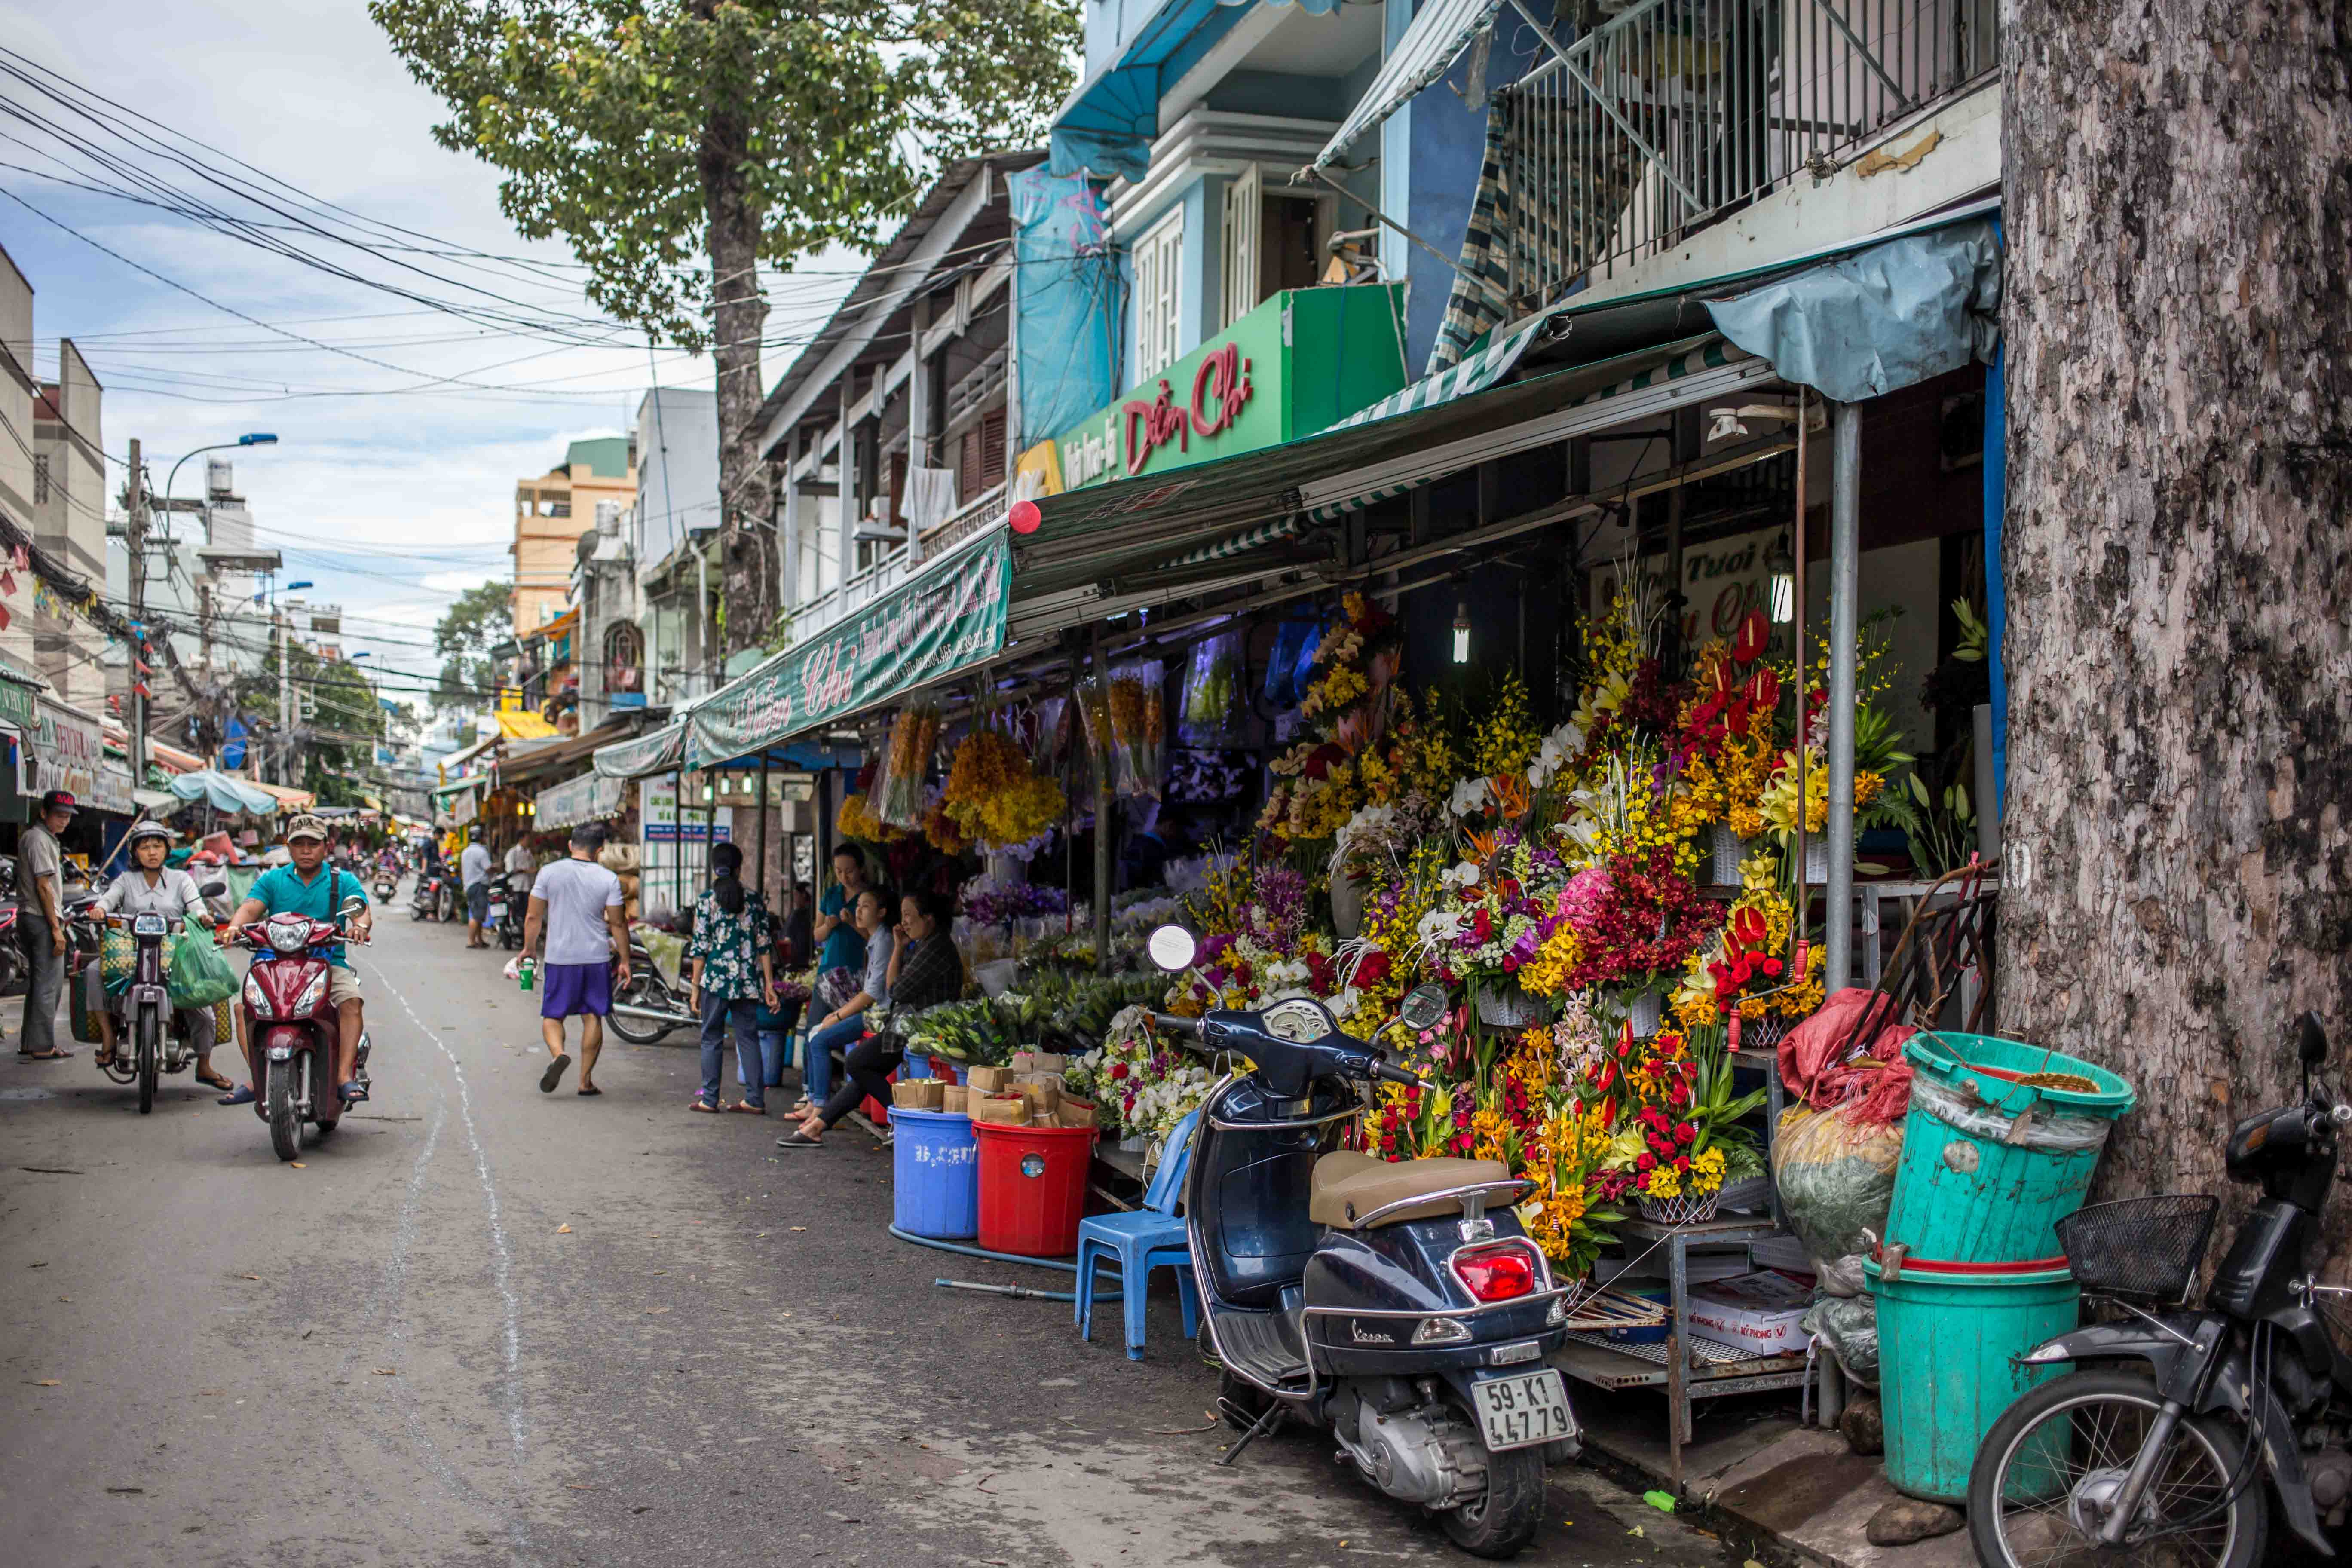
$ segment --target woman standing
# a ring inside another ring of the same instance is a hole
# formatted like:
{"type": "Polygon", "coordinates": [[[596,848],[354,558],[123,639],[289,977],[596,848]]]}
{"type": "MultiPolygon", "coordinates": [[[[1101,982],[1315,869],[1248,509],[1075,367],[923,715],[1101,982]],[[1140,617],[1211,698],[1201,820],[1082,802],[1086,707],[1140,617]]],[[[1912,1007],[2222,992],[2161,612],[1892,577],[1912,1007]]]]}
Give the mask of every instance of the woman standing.
{"type": "MultiPolygon", "coordinates": [[[[950,935],[948,919],[937,896],[909,891],[902,900],[899,936],[888,962],[886,978],[887,1001],[899,1017],[961,997],[964,984],[963,962],[950,935]]],[[[777,1141],[781,1148],[819,1147],[824,1132],[868,1096],[887,1102],[889,1097],[887,1079],[903,1062],[902,1036],[884,1033],[861,1039],[848,1048],[845,1059],[848,1081],[820,1106],[808,1112],[798,1128],[777,1141]]]]}
{"type": "MultiPolygon", "coordinates": [[[[132,825],[126,837],[133,868],[110,884],[100,904],[106,913],[127,920],[142,913],[157,913],[174,922],[208,914],[206,903],[194,879],[184,871],[164,865],[173,836],[169,829],[153,820],[142,820],[132,825]]],[[[250,1090],[238,1090],[211,1066],[215,1017],[214,1009],[177,1009],[178,1019],[197,1048],[195,1079],[209,1087],[233,1092],[226,1103],[251,1103],[250,1090]]],[[[121,997],[106,994],[99,963],[85,967],[88,1006],[97,1014],[102,1043],[95,1059],[102,1067],[111,1062],[115,1049],[121,997]]]]}
{"type": "Polygon", "coordinates": [[[689,1110],[715,1114],[721,1107],[720,1072],[726,1037],[730,1025],[745,1087],[743,1100],[725,1108],[733,1111],[764,1115],[764,1074],[757,1031],[758,1004],[776,1007],[772,963],[772,921],[761,894],[741,883],[742,850],[722,842],[710,849],[711,885],[697,900],[692,936],[686,949],[689,1005],[700,1013],[702,1085],[689,1110]]]}

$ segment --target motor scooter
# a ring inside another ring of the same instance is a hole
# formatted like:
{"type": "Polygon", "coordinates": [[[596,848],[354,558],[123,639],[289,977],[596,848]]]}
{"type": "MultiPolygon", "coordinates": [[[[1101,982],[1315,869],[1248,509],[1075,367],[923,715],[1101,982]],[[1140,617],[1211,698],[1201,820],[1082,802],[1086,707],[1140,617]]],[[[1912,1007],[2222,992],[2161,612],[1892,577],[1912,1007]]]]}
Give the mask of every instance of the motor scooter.
{"type": "MultiPolygon", "coordinates": [[[[138,1085],[140,1114],[151,1114],[161,1074],[187,1071],[200,1049],[213,1047],[214,1013],[208,1008],[201,1011],[203,1039],[191,1037],[191,1010],[176,1009],[171,1002],[163,970],[163,951],[173,922],[163,914],[149,912],[129,917],[100,915],[93,910],[89,918],[100,920],[103,928],[130,931],[135,946],[131,978],[123,994],[121,1017],[113,1062],[100,1068],[115,1083],[138,1085]]],[[[209,927],[209,915],[189,917],[209,927]]]]}
{"type": "Polygon", "coordinates": [[[656,1044],[677,1028],[698,1026],[698,1019],[686,1010],[682,994],[671,990],[643,942],[633,935],[629,944],[631,973],[629,983],[614,993],[607,1026],[625,1041],[636,1045],[656,1044]]]}
{"type": "Polygon", "coordinates": [[[446,870],[423,868],[416,875],[410,912],[413,921],[446,921],[450,918],[447,911],[452,897],[451,878],[446,870]]]}
{"type": "MultiPolygon", "coordinates": [[[[283,1162],[299,1156],[304,1124],[315,1124],[321,1137],[332,1131],[344,1110],[335,1075],[340,1021],[331,997],[329,950],[345,938],[350,919],[366,906],[355,896],[344,901],[331,921],[285,911],[242,929],[238,939],[256,952],[240,992],[248,1036],[265,1079],[255,1100],[256,1112],[268,1124],[273,1149],[283,1162]]],[[[357,1046],[354,1077],[365,1085],[371,1040],[363,1030],[357,1046]]]]}
{"type": "MultiPolygon", "coordinates": [[[[1342,1457],[1383,1492],[1436,1513],[1450,1539],[1476,1556],[1509,1558],[1532,1542],[1541,1521],[1547,1445],[1576,1443],[1580,1433],[1560,1374],[1543,1359],[1564,1342],[1570,1298],[1509,1208],[1532,1187],[1498,1162],[1449,1159],[1395,1162],[1328,1147],[1367,1107],[1360,1085],[1420,1081],[1340,1030],[1321,1003],[1294,996],[1258,1012],[1213,1010],[1196,1020],[1159,1014],[1155,1026],[1194,1051],[1250,1064],[1221,1079],[1201,1108],[1185,1189],[1187,1230],[1207,1340],[1224,1370],[1219,1403],[1228,1423],[1244,1430],[1223,1464],[1286,1417],[1329,1428],[1342,1457]]],[[[1191,966],[1196,949],[1189,931],[1164,926],[1149,942],[1154,962],[1171,972],[1191,966]]],[[[1407,995],[1397,1020],[1416,1030],[1433,1026],[1445,1012],[1444,991],[1431,984],[1407,995]]]]}
{"type": "Polygon", "coordinates": [[[389,908],[397,896],[397,880],[390,871],[379,869],[373,882],[373,896],[375,904],[381,908],[389,908]]]}
{"type": "Polygon", "coordinates": [[[517,896],[509,873],[499,872],[488,882],[488,928],[495,935],[500,949],[520,950],[522,945],[523,931],[522,912],[528,896],[517,896]]]}

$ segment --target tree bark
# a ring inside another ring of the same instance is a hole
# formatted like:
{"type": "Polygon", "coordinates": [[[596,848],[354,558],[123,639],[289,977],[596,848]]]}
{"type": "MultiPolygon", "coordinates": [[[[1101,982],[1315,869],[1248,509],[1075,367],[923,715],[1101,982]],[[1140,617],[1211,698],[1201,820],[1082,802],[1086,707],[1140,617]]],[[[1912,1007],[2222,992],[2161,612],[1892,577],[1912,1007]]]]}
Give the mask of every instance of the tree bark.
{"type": "Polygon", "coordinates": [[[714,354],[721,510],[719,557],[725,609],[724,637],[709,642],[730,654],[761,641],[775,615],[776,571],[769,557],[773,492],[768,468],[760,452],[756,417],[762,401],[760,344],[768,310],[760,289],[757,267],[763,216],[751,201],[742,165],[751,153],[748,128],[738,115],[721,111],[710,116],[700,167],[709,218],[707,247],[712,270],[714,354]]]}
{"type": "MultiPolygon", "coordinates": [[[[2133,1081],[2140,1100],[2110,1144],[2101,1180],[2110,1195],[2168,1190],[2224,1191],[2223,1139],[2234,1121],[2294,1097],[2294,1017],[2316,1008],[2337,1037],[2337,1082],[2352,1082],[2352,530],[2346,524],[2352,453],[2351,186],[2343,160],[2352,139],[2345,0],[2011,0],[2005,103],[2008,497],[2003,552],[2011,693],[2000,974],[2003,1032],[2109,1065],[2133,1081]]],[[[2326,1226],[2330,1265],[2346,1262],[2352,1229],[2339,1210],[2326,1226]]]]}

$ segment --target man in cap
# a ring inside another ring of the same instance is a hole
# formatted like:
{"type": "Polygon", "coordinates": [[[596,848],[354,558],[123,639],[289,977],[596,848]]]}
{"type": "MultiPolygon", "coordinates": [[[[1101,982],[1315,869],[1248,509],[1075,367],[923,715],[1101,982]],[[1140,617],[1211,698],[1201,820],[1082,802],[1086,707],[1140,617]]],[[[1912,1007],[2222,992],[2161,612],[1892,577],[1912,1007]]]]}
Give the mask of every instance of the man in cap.
{"type": "MultiPolygon", "coordinates": [[[[321,818],[304,813],[292,818],[285,832],[285,844],[292,863],[272,868],[259,877],[223,932],[222,942],[233,944],[242,928],[280,912],[299,913],[319,921],[331,921],[341,904],[355,898],[364,906],[367,900],[362,878],[324,864],[329,834],[321,818]]],[[[329,948],[329,997],[340,1018],[337,1070],[340,1098],[349,1104],[368,1099],[367,1088],[356,1076],[356,1055],[363,1023],[358,975],[349,963],[342,943],[329,948]]],[[[364,907],[355,914],[348,931],[352,940],[366,942],[372,923],[372,912],[364,907]]],[[[253,1086],[266,1081],[248,1038],[246,1047],[253,1086]]]]}
{"type": "Polygon", "coordinates": [[[20,833],[16,859],[18,916],[15,930],[26,963],[28,980],[20,1033],[20,1054],[31,1059],[54,1060],[73,1055],[56,1044],[56,1017],[63,986],[68,942],[63,921],[61,834],[70,826],[79,809],[74,795],[55,789],[41,796],[39,820],[20,833]]]}

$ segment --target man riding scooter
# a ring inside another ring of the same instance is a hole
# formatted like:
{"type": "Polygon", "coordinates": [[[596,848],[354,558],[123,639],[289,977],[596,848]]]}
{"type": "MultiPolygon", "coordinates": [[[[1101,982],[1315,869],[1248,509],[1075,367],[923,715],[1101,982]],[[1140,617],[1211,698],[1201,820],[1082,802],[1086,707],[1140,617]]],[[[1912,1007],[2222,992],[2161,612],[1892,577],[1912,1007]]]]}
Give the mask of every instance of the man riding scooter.
{"type": "MultiPolygon", "coordinates": [[[[331,922],[345,900],[368,901],[360,877],[326,865],[327,830],[320,818],[306,814],[292,818],[284,838],[293,864],[272,868],[260,877],[219,936],[223,945],[235,944],[243,928],[281,912],[291,912],[331,922]]],[[[358,976],[349,963],[344,947],[339,942],[329,951],[329,995],[338,1014],[339,1034],[335,1067],[339,1098],[348,1105],[369,1099],[366,1084],[356,1076],[356,1057],[364,1022],[358,976]]],[[[352,941],[368,941],[373,914],[363,907],[353,918],[348,931],[352,941]]],[[[249,1085],[264,1081],[250,1036],[243,1042],[250,1071],[249,1085]]],[[[240,1088],[223,1103],[252,1104],[255,1092],[250,1086],[240,1088]]]]}

